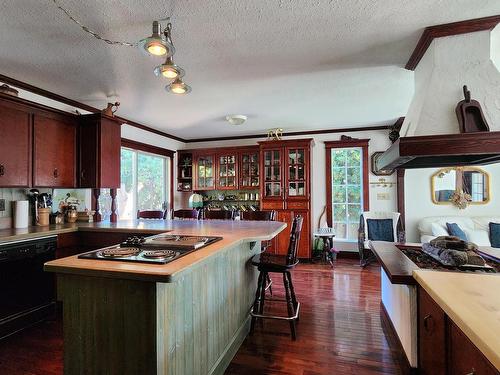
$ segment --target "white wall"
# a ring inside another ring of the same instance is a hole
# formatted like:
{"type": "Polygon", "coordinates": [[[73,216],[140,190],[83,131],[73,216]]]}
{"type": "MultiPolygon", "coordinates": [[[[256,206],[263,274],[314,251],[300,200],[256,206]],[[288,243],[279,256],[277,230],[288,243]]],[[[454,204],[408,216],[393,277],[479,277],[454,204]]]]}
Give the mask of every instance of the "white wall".
{"type": "Polygon", "coordinates": [[[490,193],[491,199],[489,203],[485,205],[470,205],[465,209],[462,210],[453,205],[437,205],[432,202],[431,189],[431,176],[438,170],[437,168],[423,169],[407,170],[405,174],[405,199],[406,221],[406,232],[407,240],[411,242],[419,242],[418,223],[422,218],[432,216],[498,216],[500,212],[500,163],[480,167],[490,175],[490,193]]]}
{"type": "MultiPolygon", "coordinates": [[[[313,138],[315,143],[312,153],[312,219],[312,228],[317,228],[319,217],[326,204],[326,155],[324,141],[330,141],[339,140],[342,134],[362,139],[369,138],[369,156],[376,151],[384,151],[389,147],[388,130],[380,130],[376,131],[352,132],[330,134],[326,133],[317,135],[310,137],[305,136],[283,137],[287,139],[313,138]]],[[[385,188],[370,186],[370,209],[377,211],[396,211],[396,187],[385,188]],[[388,200],[383,200],[377,199],[377,195],[381,193],[385,193],[389,194],[388,200]]],[[[265,138],[260,139],[248,139],[225,141],[188,143],[184,145],[184,149],[192,149],[235,146],[256,145],[258,141],[265,140],[265,138]]],[[[176,202],[180,202],[182,207],[187,207],[188,193],[177,193],[176,202]]],[[[344,244],[336,242],[336,246],[343,250],[348,250],[357,251],[357,244],[352,243],[344,244]]],[[[370,173],[370,182],[377,181],[378,177],[370,173]]],[[[395,181],[395,174],[389,177],[385,177],[387,181],[395,181]]]]}
{"type": "Polygon", "coordinates": [[[455,110],[457,103],[464,99],[462,86],[466,84],[471,92],[471,99],[479,101],[491,130],[500,130],[500,75],[500,24],[496,29],[434,39],[415,70],[415,93],[401,130],[401,135],[405,136],[459,133],[459,127],[455,110]]]}

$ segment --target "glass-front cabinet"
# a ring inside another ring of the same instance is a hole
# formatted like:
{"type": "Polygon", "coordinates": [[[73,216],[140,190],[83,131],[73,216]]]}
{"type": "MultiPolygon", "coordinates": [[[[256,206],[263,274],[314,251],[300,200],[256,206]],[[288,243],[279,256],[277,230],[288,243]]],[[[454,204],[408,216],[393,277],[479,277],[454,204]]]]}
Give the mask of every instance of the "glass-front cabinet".
{"type": "Polygon", "coordinates": [[[237,189],[238,185],[237,164],[238,156],[236,152],[230,153],[223,153],[217,155],[217,188],[222,190],[229,189],[237,189]]]}
{"type": "Polygon", "coordinates": [[[312,242],[311,229],[310,172],[312,139],[298,139],[294,140],[259,141],[261,173],[262,179],[260,188],[261,194],[261,210],[277,210],[278,221],[287,223],[288,227],[272,241],[272,246],[268,251],[279,254],[286,254],[292,222],[295,216],[299,215],[304,218],[302,233],[299,245],[298,254],[300,258],[310,258],[312,242]]]}
{"type": "Polygon", "coordinates": [[[256,189],[260,186],[259,167],[259,151],[256,147],[255,149],[247,151],[242,151],[240,154],[240,189],[256,189]]]}
{"type": "Polygon", "coordinates": [[[306,148],[286,148],[287,162],[287,197],[296,197],[303,198],[307,196],[306,167],[307,169],[306,160],[306,148]]]}
{"type": "Polygon", "coordinates": [[[283,157],[281,149],[271,149],[263,151],[264,171],[264,184],[263,197],[270,198],[283,197],[283,182],[282,165],[283,157]]]}
{"type": "Polygon", "coordinates": [[[195,190],[211,190],[215,189],[215,155],[210,155],[198,154],[196,157],[196,169],[195,190]]]}

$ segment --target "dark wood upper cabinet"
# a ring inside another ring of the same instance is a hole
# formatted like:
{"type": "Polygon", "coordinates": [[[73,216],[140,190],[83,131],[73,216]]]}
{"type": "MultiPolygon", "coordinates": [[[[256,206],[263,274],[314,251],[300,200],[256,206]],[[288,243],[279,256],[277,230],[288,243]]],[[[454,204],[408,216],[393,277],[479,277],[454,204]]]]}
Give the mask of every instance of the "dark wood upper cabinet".
{"type": "Polygon", "coordinates": [[[229,151],[221,152],[216,154],[217,163],[216,170],[217,171],[216,188],[220,190],[231,190],[238,189],[238,155],[237,151],[229,151]]]}
{"type": "Polygon", "coordinates": [[[120,188],[120,161],[121,139],[121,123],[112,118],[99,114],[93,114],[80,116],[79,153],[79,186],[83,188],[120,188]]]}
{"type": "Polygon", "coordinates": [[[209,151],[208,149],[209,153],[194,153],[194,168],[195,172],[194,181],[194,190],[214,190],[216,186],[215,180],[216,172],[216,168],[215,155],[209,151]]]}
{"type": "Polygon", "coordinates": [[[0,187],[27,187],[31,186],[31,152],[32,148],[31,139],[31,114],[22,108],[12,104],[2,102],[0,105],[0,187]]]}
{"type": "Polygon", "coordinates": [[[260,176],[259,147],[253,147],[245,150],[240,151],[239,168],[239,173],[240,177],[239,188],[242,189],[259,189],[260,185],[260,176]]]}
{"type": "Polygon", "coordinates": [[[33,183],[33,185],[39,187],[54,187],[69,188],[76,187],[76,147],[77,123],[72,117],[49,113],[48,115],[36,114],[34,116],[33,183]]]}

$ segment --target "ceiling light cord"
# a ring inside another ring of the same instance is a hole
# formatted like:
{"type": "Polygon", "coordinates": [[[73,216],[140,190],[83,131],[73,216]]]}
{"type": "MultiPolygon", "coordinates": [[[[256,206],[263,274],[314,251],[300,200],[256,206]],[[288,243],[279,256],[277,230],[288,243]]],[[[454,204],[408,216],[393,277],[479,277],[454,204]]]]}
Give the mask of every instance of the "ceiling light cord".
{"type": "Polygon", "coordinates": [[[101,36],[96,32],[90,29],[79,21],[73,17],[73,15],[66,9],[59,4],[57,0],[52,0],[56,7],[66,14],[67,17],[72,21],[82,28],[82,30],[88,33],[97,39],[105,42],[111,45],[119,45],[131,47],[137,47],[139,43],[132,43],[128,42],[118,41],[107,39],[101,36]]]}

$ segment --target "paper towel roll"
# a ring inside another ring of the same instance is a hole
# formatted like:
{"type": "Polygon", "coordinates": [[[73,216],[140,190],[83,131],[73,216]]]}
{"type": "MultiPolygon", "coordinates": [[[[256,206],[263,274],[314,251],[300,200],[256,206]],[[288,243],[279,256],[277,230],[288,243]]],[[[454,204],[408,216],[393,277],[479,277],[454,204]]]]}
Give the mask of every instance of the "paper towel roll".
{"type": "Polygon", "coordinates": [[[15,201],[11,203],[13,203],[14,223],[14,228],[19,229],[28,227],[29,219],[29,203],[26,199],[22,201],[15,201]]]}

